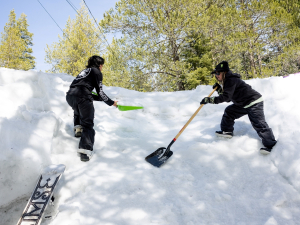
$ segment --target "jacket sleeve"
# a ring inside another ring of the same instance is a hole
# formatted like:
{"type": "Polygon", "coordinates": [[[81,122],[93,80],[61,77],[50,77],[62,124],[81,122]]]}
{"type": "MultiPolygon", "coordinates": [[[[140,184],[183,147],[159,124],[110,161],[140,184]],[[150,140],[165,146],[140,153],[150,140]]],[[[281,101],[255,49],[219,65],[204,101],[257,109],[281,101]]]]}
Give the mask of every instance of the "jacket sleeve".
{"type": "Polygon", "coordinates": [[[223,92],[223,93],[219,95],[220,96],[214,98],[214,103],[217,104],[225,102],[230,102],[234,93],[236,86],[236,82],[234,82],[234,79],[228,79],[224,85],[223,92]]]}
{"type": "Polygon", "coordinates": [[[102,79],[102,75],[100,71],[97,71],[95,75],[95,84],[96,82],[95,88],[97,93],[100,98],[99,101],[103,100],[106,104],[110,106],[114,104],[114,101],[113,101],[105,94],[103,90],[102,79]]]}
{"type": "Polygon", "coordinates": [[[98,94],[105,103],[110,106],[114,104],[114,101],[113,101],[104,93],[103,88],[102,81],[100,81],[99,84],[99,93],[97,89],[96,89],[98,94]]]}

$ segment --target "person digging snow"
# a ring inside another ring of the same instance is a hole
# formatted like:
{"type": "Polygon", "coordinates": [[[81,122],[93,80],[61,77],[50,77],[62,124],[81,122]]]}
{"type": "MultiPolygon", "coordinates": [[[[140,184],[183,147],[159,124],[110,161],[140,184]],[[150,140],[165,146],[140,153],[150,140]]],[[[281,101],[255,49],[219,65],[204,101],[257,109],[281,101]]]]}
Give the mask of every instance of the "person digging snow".
{"type": "Polygon", "coordinates": [[[214,74],[216,78],[219,83],[213,84],[213,89],[217,87],[218,97],[207,97],[203,98],[200,104],[205,104],[209,103],[214,104],[218,104],[224,102],[228,102],[232,101],[234,103],[226,108],[221,121],[221,131],[216,131],[216,135],[221,137],[232,138],[233,136],[234,126],[235,120],[247,114],[253,127],[256,131],[261,139],[264,146],[259,150],[263,154],[269,154],[274,146],[277,142],[273,134],[272,129],[268,125],[265,120],[263,105],[263,100],[262,95],[253,89],[247,84],[242,80],[240,75],[232,72],[229,68],[228,62],[223,61],[217,65],[215,69],[211,74],[214,74]]]}
{"type": "Polygon", "coordinates": [[[95,131],[93,128],[94,124],[94,108],[93,101],[104,101],[108,105],[117,107],[117,102],[110,99],[103,91],[102,83],[103,77],[101,72],[104,64],[104,60],[101,56],[94,55],[88,59],[88,64],[84,70],[80,72],[78,76],[72,82],[66,96],[67,101],[74,111],[74,131],[75,137],[81,137],[79,145],[78,153],[82,161],[89,161],[93,154],[93,147],[94,143],[95,131]],[[92,94],[92,91],[95,87],[97,95],[92,94]]]}

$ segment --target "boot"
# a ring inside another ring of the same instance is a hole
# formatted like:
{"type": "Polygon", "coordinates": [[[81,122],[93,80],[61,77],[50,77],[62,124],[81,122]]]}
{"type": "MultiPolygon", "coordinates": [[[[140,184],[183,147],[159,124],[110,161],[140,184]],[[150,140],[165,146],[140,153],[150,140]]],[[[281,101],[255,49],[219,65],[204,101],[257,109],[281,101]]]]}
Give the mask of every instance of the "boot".
{"type": "Polygon", "coordinates": [[[233,132],[218,131],[214,132],[216,133],[216,136],[221,137],[228,138],[232,138],[233,136],[233,132]]]}
{"type": "Polygon", "coordinates": [[[272,149],[267,147],[263,147],[261,148],[260,149],[260,153],[266,155],[271,153],[272,149]]]}
{"type": "Polygon", "coordinates": [[[78,149],[77,153],[80,157],[82,162],[83,161],[86,162],[90,160],[92,157],[94,152],[91,150],[82,149],[78,149]]]}
{"type": "Polygon", "coordinates": [[[82,131],[83,129],[81,125],[78,125],[74,126],[74,136],[77,137],[81,137],[82,131]]]}

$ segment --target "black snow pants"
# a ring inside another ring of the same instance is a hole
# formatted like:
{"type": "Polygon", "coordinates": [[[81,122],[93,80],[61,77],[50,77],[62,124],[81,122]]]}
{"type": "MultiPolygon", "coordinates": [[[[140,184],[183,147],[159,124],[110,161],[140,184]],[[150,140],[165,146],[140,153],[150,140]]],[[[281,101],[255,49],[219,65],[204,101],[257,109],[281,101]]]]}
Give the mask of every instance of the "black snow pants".
{"type": "Polygon", "coordinates": [[[68,103],[72,108],[74,111],[74,126],[79,125],[81,125],[83,129],[81,136],[81,138],[79,144],[79,149],[93,150],[95,131],[93,128],[94,124],[93,119],[94,121],[94,107],[93,103],[90,99],[82,98],[75,96],[67,94],[66,99],[68,103]]]}
{"type": "Polygon", "coordinates": [[[221,130],[227,132],[233,132],[234,128],[234,120],[239,118],[247,114],[253,127],[256,131],[259,136],[262,140],[262,142],[265,147],[272,148],[276,143],[276,141],[271,128],[270,129],[267,123],[266,124],[263,107],[263,102],[260,102],[248,108],[244,108],[233,104],[227,107],[222,118],[221,125],[221,130]]]}

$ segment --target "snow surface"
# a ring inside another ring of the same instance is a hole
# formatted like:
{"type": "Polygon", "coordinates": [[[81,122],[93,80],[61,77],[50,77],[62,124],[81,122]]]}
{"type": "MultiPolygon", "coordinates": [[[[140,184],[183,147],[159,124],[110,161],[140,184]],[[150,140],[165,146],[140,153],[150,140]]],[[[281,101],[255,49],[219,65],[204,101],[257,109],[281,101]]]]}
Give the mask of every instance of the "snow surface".
{"type": "Polygon", "coordinates": [[[167,93],[143,93],[116,87],[105,87],[104,91],[113,99],[124,105],[143,105],[145,109],[122,112],[101,102],[94,102],[95,110],[95,154],[90,162],[81,162],[76,153],[79,140],[73,136],[73,112],[66,102],[65,95],[74,77],[66,74],[49,74],[32,71],[22,71],[0,68],[0,190],[0,225],[16,224],[37,181],[39,174],[44,167],[53,164],[66,164],[66,170],[59,184],[56,196],[56,202],[59,213],[54,220],[41,224],[62,225],[206,225],[215,224],[264,225],[299,224],[300,218],[300,149],[299,138],[300,134],[299,75],[251,80],[247,82],[264,96],[266,120],[279,141],[269,156],[258,154],[262,143],[246,116],[236,121],[234,135],[230,140],[217,138],[214,133],[219,127],[220,121],[227,103],[216,105],[205,105],[171,148],[174,154],[161,168],[154,167],[145,161],[145,157],[157,149],[168,145],[199,106],[200,100],[212,91],[212,86],[198,86],[195,90],[167,93]]]}

